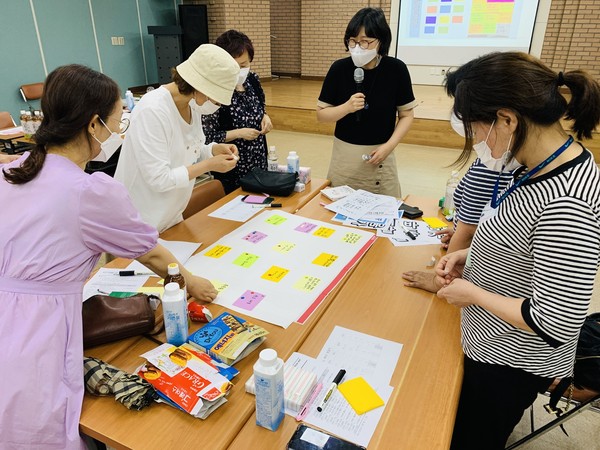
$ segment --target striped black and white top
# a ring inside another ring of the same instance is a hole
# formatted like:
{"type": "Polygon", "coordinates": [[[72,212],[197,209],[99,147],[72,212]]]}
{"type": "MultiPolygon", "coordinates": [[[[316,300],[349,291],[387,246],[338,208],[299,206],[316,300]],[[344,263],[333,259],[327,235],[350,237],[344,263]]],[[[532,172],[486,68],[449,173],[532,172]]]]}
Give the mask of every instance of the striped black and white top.
{"type": "MultiPolygon", "coordinates": [[[[461,179],[455,191],[453,199],[456,210],[454,221],[455,225],[458,220],[464,223],[478,225],[482,211],[486,204],[490,201],[495,183],[500,173],[496,171],[489,169],[477,157],[461,179]]],[[[513,179],[512,172],[506,172],[501,174],[499,186],[500,191],[504,190],[507,184],[513,179]]]]}
{"type": "Polygon", "coordinates": [[[506,365],[547,377],[562,377],[571,375],[578,336],[589,306],[600,256],[600,172],[589,152],[584,150],[581,155],[546,174],[530,179],[514,191],[500,204],[496,215],[479,223],[462,277],[487,290],[508,297],[525,298],[521,314],[534,333],[519,329],[477,306],[462,308],[462,345],[466,356],[481,362],[506,365]]]}

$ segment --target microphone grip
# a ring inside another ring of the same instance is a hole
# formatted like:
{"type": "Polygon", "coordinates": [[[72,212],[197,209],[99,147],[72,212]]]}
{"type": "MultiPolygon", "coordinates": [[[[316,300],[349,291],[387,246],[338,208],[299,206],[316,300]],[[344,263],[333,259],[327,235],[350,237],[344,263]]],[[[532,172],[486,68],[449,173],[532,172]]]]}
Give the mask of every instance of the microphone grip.
{"type": "MultiPolygon", "coordinates": [[[[362,110],[358,110],[355,112],[356,122],[360,122],[362,117],[362,110]]],[[[362,93],[362,83],[356,82],[356,92],[358,93],[362,93]]]]}

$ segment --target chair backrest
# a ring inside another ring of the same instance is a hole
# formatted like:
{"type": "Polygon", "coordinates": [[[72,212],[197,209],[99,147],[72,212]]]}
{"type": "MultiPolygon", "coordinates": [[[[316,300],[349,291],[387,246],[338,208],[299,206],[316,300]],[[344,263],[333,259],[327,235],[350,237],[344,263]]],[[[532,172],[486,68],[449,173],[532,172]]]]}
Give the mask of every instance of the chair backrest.
{"type": "Polygon", "coordinates": [[[1,111],[0,112],[0,130],[2,129],[15,127],[15,123],[12,117],[9,112],[1,111]]]}
{"type": "Polygon", "coordinates": [[[226,195],[222,184],[219,180],[214,179],[207,182],[201,183],[194,187],[191,197],[187,206],[183,213],[183,218],[186,219],[191,216],[210,205],[226,195]]]}
{"type": "Polygon", "coordinates": [[[35,83],[22,85],[19,90],[24,101],[26,102],[30,100],[37,100],[41,98],[43,93],[43,83],[41,82],[39,83],[35,83]]]}

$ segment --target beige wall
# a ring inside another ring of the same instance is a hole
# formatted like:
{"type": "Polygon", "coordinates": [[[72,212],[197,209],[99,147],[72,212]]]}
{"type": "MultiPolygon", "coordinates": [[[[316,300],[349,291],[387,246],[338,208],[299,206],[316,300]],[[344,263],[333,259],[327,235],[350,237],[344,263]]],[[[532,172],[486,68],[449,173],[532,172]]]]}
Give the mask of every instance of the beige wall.
{"type": "MultiPolygon", "coordinates": [[[[367,5],[382,8],[389,20],[390,16],[391,0],[368,1],[355,0],[197,0],[184,3],[199,3],[208,5],[209,35],[212,42],[224,30],[234,28],[247,34],[253,41],[255,48],[255,59],[252,67],[262,78],[269,77],[272,71],[289,74],[299,74],[307,78],[323,78],[332,62],[347,55],[342,40],[346,25],[352,16],[361,8],[367,5]],[[278,39],[270,39],[272,34],[278,39]]],[[[600,81],[600,0],[552,0],[541,59],[555,70],[587,69],[600,81]]]]}
{"type": "Polygon", "coordinates": [[[272,39],[271,44],[272,72],[275,74],[294,75],[299,76],[301,73],[301,54],[302,48],[309,44],[302,40],[301,23],[301,0],[271,0],[271,6],[270,19],[272,39]]]}
{"type": "MultiPolygon", "coordinates": [[[[307,78],[318,77],[324,77],[333,61],[347,56],[343,43],[344,32],[349,21],[356,12],[368,4],[363,0],[332,0],[328,1],[318,0],[301,0],[302,9],[301,20],[303,48],[301,58],[302,76],[307,78]]],[[[384,11],[389,22],[390,0],[367,2],[372,7],[381,7],[384,11]]]]}
{"type": "Polygon", "coordinates": [[[582,68],[588,70],[600,81],[600,3],[596,0],[552,0],[551,6],[541,59],[555,70],[569,70],[582,68]]]}
{"type": "Polygon", "coordinates": [[[214,43],[215,39],[222,33],[230,29],[235,29],[244,33],[252,40],[255,52],[252,70],[262,78],[267,78],[271,76],[271,72],[270,11],[270,0],[196,0],[194,1],[184,1],[184,3],[201,4],[207,5],[209,40],[214,43]]]}

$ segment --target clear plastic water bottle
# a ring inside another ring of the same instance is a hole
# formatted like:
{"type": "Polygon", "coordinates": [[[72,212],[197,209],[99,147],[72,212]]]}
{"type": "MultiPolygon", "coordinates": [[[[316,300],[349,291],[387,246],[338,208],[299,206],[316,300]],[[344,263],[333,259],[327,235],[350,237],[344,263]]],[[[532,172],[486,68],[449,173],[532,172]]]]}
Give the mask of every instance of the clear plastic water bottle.
{"type": "Polygon", "coordinates": [[[443,208],[442,211],[444,216],[453,216],[455,211],[454,198],[454,193],[459,182],[459,173],[457,170],[453,170],[450,177],[447,181],[443,208]]]}
{"type": "Polygon", "coordinates": [[[125,99],[126,105],[130,112],[134,110],[135,104],[134,98],[132,92],[129,90],[127,90],[125,94],[125,99]]]}
{"type": "Polygon", "coordinates": [[[275,146],[270,146],[268,150],[268,171],[277,172],[278,170],[278,159],[275,146]]]}
{"type": "Polygon", "coordinates": [[[256,404],[256,424],[272,431],[276,431],[284,417],[284,379],[283,368],[284,364],[281,358],[278,358],[277,352],[272,349],[265,349],[260,352],[259,359],[254,365],[255,398],[256,404]]]}

